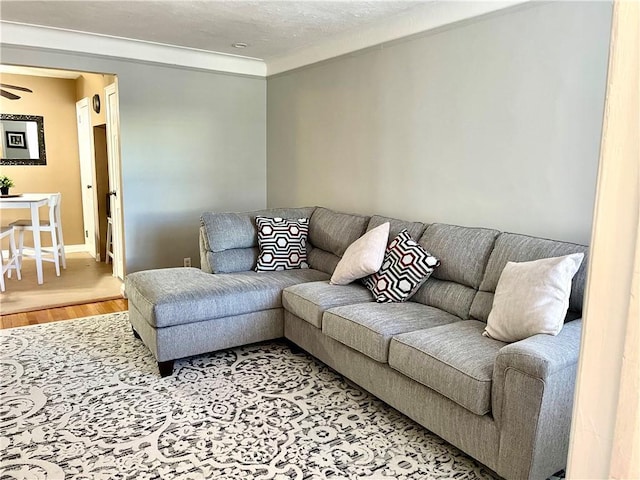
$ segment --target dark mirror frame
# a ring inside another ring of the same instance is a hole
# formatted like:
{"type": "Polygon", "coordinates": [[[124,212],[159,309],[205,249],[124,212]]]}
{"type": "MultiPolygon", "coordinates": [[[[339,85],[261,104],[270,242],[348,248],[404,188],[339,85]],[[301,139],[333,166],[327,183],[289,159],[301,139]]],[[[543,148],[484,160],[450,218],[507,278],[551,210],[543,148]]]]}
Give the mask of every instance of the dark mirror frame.
{"type": "Polygon", "coordinates": [[[42,116],[9,114],[0,114],[0,121],[4,120],[15,121],[31,121],[36,122],[37,126],[39,150],[39,159],[12,159],[0,158],[0,165],[46,165],[46,153],[44,137],[44,120],[42,116]]]}

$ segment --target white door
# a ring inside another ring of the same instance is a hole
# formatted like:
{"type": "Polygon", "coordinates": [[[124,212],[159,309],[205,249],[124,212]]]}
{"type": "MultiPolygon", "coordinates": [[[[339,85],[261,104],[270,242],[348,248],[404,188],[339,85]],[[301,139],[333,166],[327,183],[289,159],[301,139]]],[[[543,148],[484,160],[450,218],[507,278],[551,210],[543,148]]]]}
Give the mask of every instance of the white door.
{"type": "Polygon", "coordinates": [[[113,263],[113,275],[123,280],[125,275],[124,258],[123,214],[122,207],[120,142],[119,135],[120,131],[119,120],[119,106],[117,85],[115,83],[105,87],[107,148],[110,203],[110,209],[112,221],[113,263]]]}
{"type": "Polygon", "coordinates": [[[96,183],[95,176],[94,143],[88,97],[76,102],[80,171],[83,215],[85,248],[88,253],[99,261],[99,239],[96,183]]]}

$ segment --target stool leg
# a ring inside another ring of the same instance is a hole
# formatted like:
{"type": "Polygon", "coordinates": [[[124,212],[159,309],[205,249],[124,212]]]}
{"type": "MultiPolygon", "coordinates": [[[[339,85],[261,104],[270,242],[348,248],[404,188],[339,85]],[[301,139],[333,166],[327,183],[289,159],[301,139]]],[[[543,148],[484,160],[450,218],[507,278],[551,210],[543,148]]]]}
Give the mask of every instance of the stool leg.
{"type": "MultiPolygon", "coordinates": [[[[21,274],[20,263],[18,254],[16,246],[15,239],[13,234],[9,237],[10,245],[10,253],[11,257],[9,263],[12,263],[15,268],[18,281],[21,280],[21,274]]],[[[9,279],[11,276],[11,269],[8,273],[9,279]]]]}
{"type": "Polygon", "coordinates": [[[112,240],[112,236],[111,219],[108,219],[105,250],[105,263],[109,263],[110,254],[112,240]]]}
{"type": "Polygon", "coordinates": [[[23,258],[23,254],[24,234],[24,230],[20,228],[19,233],[19,243],[18,250],[19,262],[21,268],[22,266],[23,258]]]}
{"type": "MultiPolygon", "coordinates": [[[[6,267],[7,277],[11,278],[12,273],[11,265],[17,265],[15,262],[15,250],[14,248],[15,244],[15,240],[12,234],[9,238],[9,244],[10,244],[8,252],[8,259],[6,267]]],[[[0,264],[4,265],[3,254],[0,258],[0,264]]],[[[19,275],[17,279],[20,279],[19,275]]]]}
{"type": "Polygon", "coordinates": [[[60,258],[63,269],[66,269],[66,255],[63,237],[63,235],[61,223],[59,223],[57,229],[57,237],[59,248],[60,258]]]}
{"type": "Polygon", "coordinates": [[[6,290],[5,283],[4,277],[5,269],[3,254],[1,248],[0,249],[0,274],[1,272],[0,279],[0,291],[3,292],[6,290]]]}
{"type": "Polygon", "coordinates": [[[56,274],[58,276],[60,276],[60,254],[59,245],[57,239],[56,228],[52,228],[51,231],[52,246],[52,250],[54,255],[54,262],[56,274]]]}

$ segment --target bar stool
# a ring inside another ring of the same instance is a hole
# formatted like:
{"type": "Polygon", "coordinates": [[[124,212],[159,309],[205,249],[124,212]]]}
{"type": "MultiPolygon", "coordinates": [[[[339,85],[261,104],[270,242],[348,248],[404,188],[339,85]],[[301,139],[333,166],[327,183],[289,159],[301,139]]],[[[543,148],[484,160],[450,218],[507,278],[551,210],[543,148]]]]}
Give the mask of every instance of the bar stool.
{"type": "Polygon", "coordinates": [[[0,228],[0,239],[9,238],[10,245],[9,256],[7,263],[4,262],[4,254],[0,248],[0,262],[1,266],[0,287],[0,291],[4,292],[6,289],[4,276],[8,271],[8,278],[11,278],[11,270],[15,268],[18,280],[21,280],[21,276],[19,256],[15,241],[14,232],[14,228],[11,226],[0,228]]]}
{"type": "MultiPolygon", "coordinates": [[[[66,270],[66,258],[63,238],[60,207],[61,195],[60,193],[50,195],[48,204],[49,208],[49,220],[44,220],[40,222],[40,232],[49,232],[51,235],[52,247],[41,248],[42,255],[42,261],[47,261],[55,263],[56,275],[60,277],[60,262],[66,270]],[[50,254],[50,258],[45,256],[50,254]]],[[[24,253],[24,248],[34,251],[34,247],[28,246],[24,246],[24,231],[34,231],[31,219],[20,219],[10,224],[19,235],[19,240],[18,253],[21,263],[24,256],[31,257],[35,256],[35,252],[24,253]]]]}
{"type": "Polygon", "coordinates": [[[112,240],[113,230],[113,222],[110,216],[107,219],[107,232],[106,236],[105,257],[105,263],[109,264],[110,257],[112,262],[114,257],[113,252],[113,244],[112,240]]]}

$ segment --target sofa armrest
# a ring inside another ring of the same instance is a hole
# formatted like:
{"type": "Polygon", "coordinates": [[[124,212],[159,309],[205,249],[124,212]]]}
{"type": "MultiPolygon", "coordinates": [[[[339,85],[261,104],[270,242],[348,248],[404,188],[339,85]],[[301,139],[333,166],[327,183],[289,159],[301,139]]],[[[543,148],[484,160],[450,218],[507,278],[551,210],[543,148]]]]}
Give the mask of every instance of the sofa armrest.
{"type": "Polygon", "coordinates": [[[211,252],[211,249],[208,243],[207,233],[205,227],[201,226],[199,229],[199,239],[200,261],[200,269],[206,273],[213,273],[211,265],[209,256],[211,252]]]}
{"type": "Polygon", "coordinates": [[[544,380],[561,370],[576,364],[578,360],[582,321],[574,320],[566,324],[557,336],[541,334],[507,345],[500,350],[497,356],[494,371],[494,380],[497,373],[508,368],[515,368],[530,376],[544,380]]]}
{"type": "Polygon", "coordinates": [[[492,392],[492,413],[500,431],[500,474],[508,478],[545,478],[565,467],[581,334],[582,320],[574,320],[566,324],[557,336],[537,335],[503,347],[498,353],[494,366],[492,392]],[[530,470],[525,472],[519,469],[524,465],[530,465],[530,470]]]}

